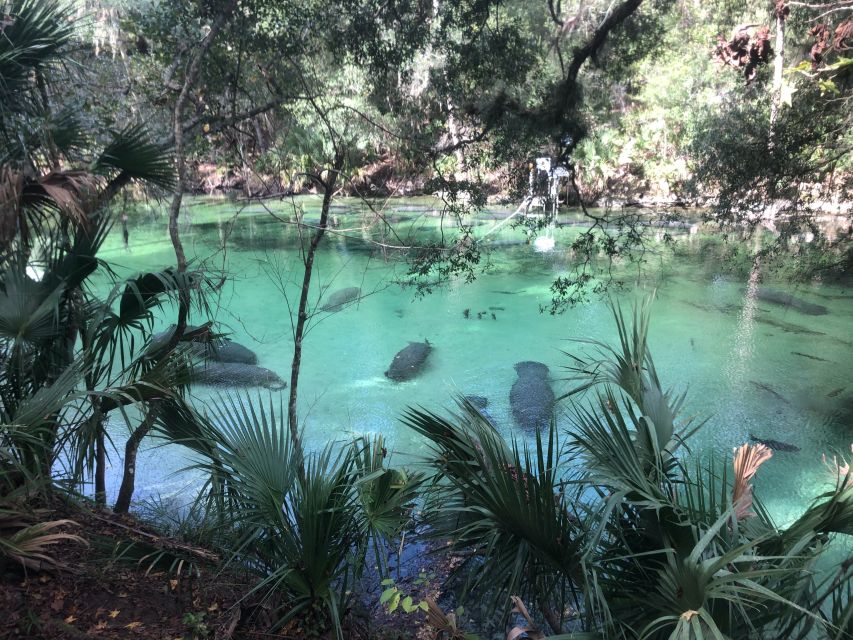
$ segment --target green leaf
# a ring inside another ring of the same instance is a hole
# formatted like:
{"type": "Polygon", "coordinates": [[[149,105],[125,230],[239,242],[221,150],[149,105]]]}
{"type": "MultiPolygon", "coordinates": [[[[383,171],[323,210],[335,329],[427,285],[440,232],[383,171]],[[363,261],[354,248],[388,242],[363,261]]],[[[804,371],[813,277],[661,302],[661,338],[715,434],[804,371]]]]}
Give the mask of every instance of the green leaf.
{"type": "Polygon", "coordinates": [[[395,589],[395,592],[391,601],[388,611],[392,613],[397,609],[400,603],[401,597],[401,593],[395,589]]]}
{"type": "Polygon", "coordinates": [[[398,590],[396,587],[391,587],[384,590],[380,597],[380,604],[386,603],[398,590]]]}
{"type": "Polygon", "coordinates": [[[836,84],[831,78],[827,80],[821,80],[817,83],[824,94],[828,92],[836,95],[841,94],[836,84]]]}
{"type": "Polygon", "coordinates": [[[417,607],[413,604],[413,600],[411,596],[406,596],[402,601],[402,608],[406,613],[410,613],[414,611],[417,607]]]}
{"type": "Polygon", "coordinates": [[[827,70],[837,70],[853,65],[853,58],[839,58],[836,62],[826,67],[827,70]]]}
{"type": "Polygon", "coordinates": [[[421,600],[418,604],[417,606],[422,610],[426,612],[429,608],[428,604],[425,600],[421,600]]]}
{"type": "Polygon", "coordinates": [[[387,586],[394,585],[395,581],[391,578],[387,578],[383,580],[379,583],[383,586],[387,586]]]}

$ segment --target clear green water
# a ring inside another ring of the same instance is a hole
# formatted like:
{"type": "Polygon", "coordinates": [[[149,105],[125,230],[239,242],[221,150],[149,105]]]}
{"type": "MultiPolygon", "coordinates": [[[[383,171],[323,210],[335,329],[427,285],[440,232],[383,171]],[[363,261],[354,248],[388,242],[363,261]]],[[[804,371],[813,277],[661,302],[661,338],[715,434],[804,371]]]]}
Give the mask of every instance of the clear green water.
{"type": "MultiPolygon", "coordinates": [[[[425,445],[398,420],[407,406],[418,405],[439,411],[451,407],[454,393],[475,394],[489,398],[488,409],[506,435],[524,436],[510,416],[509,393],[518,360],[537,360],[549,365],[556,393],[566,390],[564,350],[578,350],[571,338],[617,339],[606,301],[593,301],[555,317],[540,313],[539,306],[550,302],[549,285],[566,268],[571,228],[556,230],[554,251],[542,253],[519,241],[521,234],[506,227],[492,236],[497,245],[489,255],[490,270],[472,283],[455,282],[421,299],[393,282],[405,274],[405,264],[362,239],[361,207],[343,200],[334,207],[339,226],[323,245],[317,259],[313,295],[357,285],[368,296],[339,313],[317,315],[305,341],[299,401],[309,447],[361,434],[382,433],[396,452],[417,456],[425,445]],[[395,353],[411,342],[427,339],[434,345],[427,369],[416,380],[394,384],[383,375],[395,353]]],[[[820,455],[847,450],[853,441],[852,326],[853,292],[826,285],[787,287],[796,296],[828,307],[828,315],[812,316],[747,298],[747,283],[720,276],[716,267],[665,256],[651,260],[642,278],[632,277],[631,287],[615,297],[625,302],[655,290],[650,341],[660,374],[667,385],[688,389],[687,414],[712,418],[691,444],[695,452],[724,454],[747,440],[749,434],[789,442],[803,449],[798,453],[778,453],[758,473],[758,494],[781,523],[789,521],[831,480],[820,455]],[[782,330],[780,322],[814,331],[813,335],[782,330]],[[783,400],[752,383],[772,387],[783,400]],[[794,355],[795,350],[824,360],[794,355]]],[[[259,353],[259,364],[289,380],[293,340],[288,300],[295,305],[302,277],[295,226],[273,218],[259,204],[240,210],[226,201],[194,200],[188,202],[182,235],[189,256],[230,277],[213,302],[217,320],[240,342],[259,353]]],[[[119,229],[115,230],[100,255],[122,274],[165,267],[175,262],[164,217],[131,220],[129,251],[124,249],[119,229]]],[[[149,447],[139,456],[137,497],[181,494],[193,480],[176,472],[189,462],[180,447],[149,447]]],[[[397,223],[401,233],[424,240],[436,231],[428,200],[401,200],[384,212],[404,219],[397,223]]],[[[118,416],[111,424],[111,434],[121,453],[128,429],[118,416]]],[[[121,454],[113,454],[108,490],[114,495],[120,479],[121,454]]],[[[302,198],[308,220],[317,213],[318,199],[302,198]]],[[[279,217],[293,214],[290,204],[269,203],[279,217]]],[[[192,391],[201,402],[215,391],[199,386],[192,391]]],[[[477,231],[486,234],[497,222],[483,219],[477,231]]],[[[167,310],[160,325],[173,321],[167,310]]],[[[567,424],[566,405],[558,419],[567,424]]]]}

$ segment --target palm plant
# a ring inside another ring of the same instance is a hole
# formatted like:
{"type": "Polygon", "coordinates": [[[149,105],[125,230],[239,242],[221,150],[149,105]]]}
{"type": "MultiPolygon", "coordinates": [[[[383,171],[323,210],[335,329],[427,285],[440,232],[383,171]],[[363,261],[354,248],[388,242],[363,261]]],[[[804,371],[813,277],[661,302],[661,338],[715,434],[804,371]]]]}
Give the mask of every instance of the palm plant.
{"type": "Polygon", "coordinates": [[[631,319],[614,307],[619,343],[615,347],[588,340],[592,353],[571,356],[570,374],[576,385],[564,398],[591,391],[592,399],[574,403],[567,450],[558,447],[556,427],[552,424],[547,437],[537,434],[534,451],[506,441],[475,409],[462,400],[460,414],[449,420],[420,410],[410,410],[405,421],[431,443],[434,452],[428,461],[435,472],[430,490],[428,515],[434,534],[449,541],[449,550],[466,558],[461,570],[470,570],[464,587],[495,607],[517,593],[534,603],[556,633],[564,628],[566,603],[578,611],[578,628],[605,638],[849,638],[853,610],[848,597],[853,587],[853,563],[845,562],[832,574],[818,579],[815,567],[833,534],[853,534],[850,464],[836,463],[836,484],[790,526],[780,530],[754,494],[751,481],[771,452],[759,445],[743,445],[736,454],[732,471],[723,463],[691,461],[684,443],[702,425],[678,420],[685,396],[663,388],[648,347],[649,303],[634,309],[631,319]]]}
{"type": "Polygon", "coordinates": [[[410,472],[403,468],[390,468],[385,464],[388,453],[382,435],[371,439],[364,437],[351,444],[357,477],[357,491],[363,540],[374,550],[377,564],[382,575],[388,575],[388,549],[394,547],[398,539],[403,547],[406,527],[413,522],[413,506],[418,499],[424,475],[410,472]]]}
{"type": "Polygon", "coordinates": [[[418,477],[384,467],[381,441],[370,442],[358,441],[349,445],[331,444],[319,452],[308,454],[296,450],[283,419],[285,407],[240,395],[228,395],[213,401],[204,415],[181,399],[170,400],[170,410],[158,413],[157,431],[169,442],[187,446],[199,460],[192,468],[204,470],[206,502],[221,519],[222,538],[229,561],[259,575],[260,581],[249,595],[258,594],[272,602],[276,612],[275,629],[323,609],[326,621],[342,637],[340,622],[351,598],[350,588],[363,571],[367,551],[398,534],[409,517],[418,477]],[[300,460],[304,460],[304,474],[299,472],[300,460]]]}
{"type": "Polygon", "coordinates": [[[48,478],[64,439],[71,442],[72,482],[94,471],[97,497],[103,502],[107,412],[133,403],[152,402],[168,394],[168,389],[179,382],[184,353],[169,346],[163,362],[140,357],[147,334],[151,331],[153,309],[171,296],[185,300],[204,283],[197,275],[167,270],[145,274],[116,285],[104,300],[90,292],[91,277],[104,266],[95,257],[112,225],[106,206],[124,185],[135,179],[160,188],[170,187],[174,177],[170,159],[164,148],[149,141],[143,125],[131,123],[119,130],[85,127],[74,114],[55,105],[51,97],[60,94],[59,83],[74,82],[79,69],[70,57],[76,29],[71,6],[49,0],[14,0],[6,9],[0,36],[0,216],[0,395],[5,415],[10,416],[41,387],[50,386],[72,367],[83,379],[86,395],[47,416],[38,433],[42,443],[37,462],[31,458],[28,471],[48,478]]]}
{"type": "Polygon", "coordinates": [[[545,439],[537,434],[534,450],[513,441],[510,446],[504,441],[493,424],[463,398],[459,401],[461,412],[453,421],[419,410],[409,410],[404,421],[431,443],[432,453],[428,462],[435,474],[428,498],[428,517],[433,535],[450,541],[449,551],[467,558],[458,570],[467,576],[462,594],[475,592],[490,612],[508,603],[510,595],[522,594],[526,601],[535,601],[555,632],[562,627],[567,604],[577,610],[581,607],[580,552],[583,544],[584,530],[574,504],[574,494],[561,478],[564,462],[558,442],[556,426],[553,422],[545,439]]]}
{"type": "Polygon", "coordinates": [[[602,497],[586,505],[595,525],[584,554],[586,625],[617,637],[662,638],[699,638],[804,637],[813,630],[831,638],[843,632],[837,621],[850,613],[833,604],[830,614],[820,609],[824,603],[837,603],[853,577],[849,567],[829,585],[816,585],[811,571],[831,532],[853,534],[850,518],[851,496],[848,477],[843,479],[787,530],[779,530],[753,495],[749,481],[770,452],[745,445],[736,456],[732,484],[714,464],[694,469],[675,453],[695,428],[678,430],[674,422],[684,397],[663,391],[647,347],[648,309],[636,310],[630,331],[620,310],[614,309],[621,349],[597,348],[597,358],[573,358],[572,372],[588,379],[577,388],[581,391],[601,386],[594,403],[575,407],[571,446],[584,465],[577,481],[602,497]]]}

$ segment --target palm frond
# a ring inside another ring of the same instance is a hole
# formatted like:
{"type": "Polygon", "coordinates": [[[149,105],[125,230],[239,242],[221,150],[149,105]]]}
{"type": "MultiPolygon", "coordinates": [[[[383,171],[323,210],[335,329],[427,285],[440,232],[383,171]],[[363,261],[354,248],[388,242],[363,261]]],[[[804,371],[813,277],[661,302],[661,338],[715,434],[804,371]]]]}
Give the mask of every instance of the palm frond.
{"type": "Polygon", "coordinates": [[[48,548],[61,542],[71,541],[86,545],[85,540],[77,535],[62,531],[55,531],[60,528],[77,526],[75,522],[65,519],[36,522],[31,522],[32,518],[22,511],[6,508],[0,508],[0,554],[20,564],[26,569],[38,571],[57,567],[62,563],[49,552],[48,548]]]}
{"type": "Polygon", "coordinates": [[[0,40],[0,100],[7,109],[27,110],[32,102],[27,94],[34,73],[44,71],[62,60],[63,51],[73,39],[75,31],[73,8],[70,4],[48,0],[14,0],[7,9],[9,18],[3,25],[0,40]]]}
{"type": "Polygon", "coordinates": [[[101,173],[112,171],[124,172],[131,177],[157,186],[164,189],[170,188],[174,183],[175,176],[171,158],[163,148],[150,142],[146,129],[141,125],[132,125],[120,131],[112,131],[112,140],[95,161],[92,168],[94,172],[101,173]]]}
{"type": "Polygon", "coordinates": [[[428,412],[411,409],[405,415],[404,422],[431,442],[432,454],[429,463],[437,473],[430,497],[431,521],[438,537],[451,540],[451,550],[469,558],[459,569],[468,573],[466,590],[487,593],[490,608],[506,605],[509,595],[521,593],[561,612],[565,606],[564,597],[570,599],[575,607],[580,607],[576,594],[572,595],[579,573],[583,533],[560,478],[560,454],[556,426],[552,423],[545,440],[538,433],[534,449],[505,443],[493,425],[463,398],[459,403],[463,413],[452,421],[428,412]]]}

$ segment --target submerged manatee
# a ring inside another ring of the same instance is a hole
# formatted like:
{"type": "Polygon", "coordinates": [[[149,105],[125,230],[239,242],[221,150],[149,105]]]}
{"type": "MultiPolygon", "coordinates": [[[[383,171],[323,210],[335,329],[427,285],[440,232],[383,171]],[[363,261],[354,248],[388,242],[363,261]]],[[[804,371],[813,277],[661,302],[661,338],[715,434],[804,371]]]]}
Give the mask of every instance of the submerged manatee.
{"type": "MultiPolygon", "coordinates": [[[[149,346],[145,349],[145,356],[150,357],[166,346],[171,338],[177,326],[172,323],[169,328],[152,336],[149,346]]],[[[188,324],[185,328],[182,341],[186,339],[187,335],[192,334],[202,328],[197,326],[188,324]]]]}
{"type": "Polygon", "coordinates": [[[236,387],[263,387],[273,390],[280,390],[286,387],[287,383],[271,370],[251,364],[209,362],[198,366],[193,370],[192,378],[195,383],[213,386],[236,387]]]}
{"type": "Polygon", "coordinates": [[[357,287],[347,287],[334,292],[329,297],[326,303],[321,308],[322,311],[332,312],[339,311],[344,305],[357,299],[361,294],[361,289],[357,287]]]}
{"type": "Polygon", "coordinates": [[[821,305],[811,303],[795,297],[787,293],[765,287],[758,287],[756,297],[760,300],[787,307],[793,308],[807,315],[825,315],[828,311],[826,307],[821,305]]]}
{"type": "Polygon", "coordinates": [[[477,395],[466,395],[464,398],[471,407],[476,410],[479,415],[487,422],[496,427],[496,423],[493,417],[487,408],[489,403],[488,398],[477,395]]]}
{"type": "Polygon", "coordinates": [[[774,451],[791,452],[799,452],[800,448],[794,445],[784,442],[771,439],[765,439],[759,438],[749,433],[750,440],[763,445],[774,451]]]}
{"type": "MultiPolygon", "coordinates": [[[[227,339],[223,339],[210,341],[209,335],[196,337],[192,335],[203,328],[192,325],[187,325],[182,342],[190,342],[194,341],[207,346],[205,356],[211,360],[226,363],[257,364],[258,359],[256,354],[245,346],[227,339]]],[[[177,326],[171,325],[168,329],[153,336],[150,344],[145,353],[149,357],[153,355],[167,344],[171,338],[177,326]]]]}
{"type": "Polygon", "coordinates": [[[406,381],[418,375],[425,364],[428,356],[432,348],[427,339],[425,342],[410,342],[408,346],[398,352],[395,356],[389,368],[385,373],[385,376],[394,381],[406,381]]]}
{"type": "Polygon", "coordinates": [[[532,361],[518,362],[514,367],[519,377],[510,390],[510,403],[514,419],[522,428],[530,430],[540,428],[549,424],[552,416],[555,396],[548,380],[549,369],[545,364],[532,361]]]}
{"type": "Polygon", "coordinates": [[[254,365],[257,364],[258,359],[256,354],[251,350],[241,344],[225,339],[221,343],[212,345],[209,356],[213,360],[225,363],[234,363],[254,365]]]}
{"type": "Polygon", "coordinates": [[[488,405],[488,398],[483,396],[475,395],[466,395],[465,398],[471,405],[477,409],[485,409],[488,405]]]}

